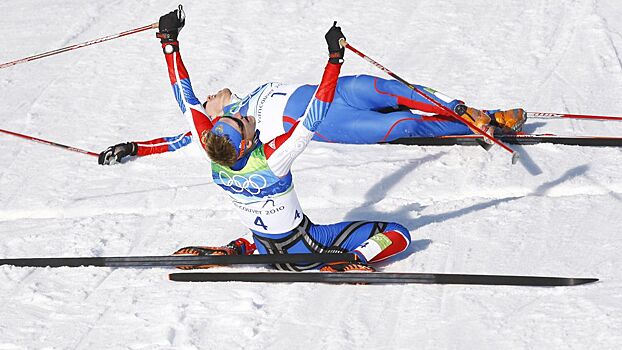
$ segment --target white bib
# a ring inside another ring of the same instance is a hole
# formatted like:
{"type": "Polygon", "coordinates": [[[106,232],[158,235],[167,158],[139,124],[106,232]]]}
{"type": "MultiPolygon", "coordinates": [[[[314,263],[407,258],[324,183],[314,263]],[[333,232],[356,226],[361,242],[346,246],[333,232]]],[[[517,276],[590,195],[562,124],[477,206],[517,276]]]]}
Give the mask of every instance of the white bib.
{"type": "Polygon", "coordinates": [[[265,143],[285,133],[283,125],[283,116],[286,105],[293,92],[302,85],[296,84],[268,83],[259,91],[252,96],[249,101],[247,115],[255,117],[257,125],[257,128],[260,132],[260,141],[265,143]]]}

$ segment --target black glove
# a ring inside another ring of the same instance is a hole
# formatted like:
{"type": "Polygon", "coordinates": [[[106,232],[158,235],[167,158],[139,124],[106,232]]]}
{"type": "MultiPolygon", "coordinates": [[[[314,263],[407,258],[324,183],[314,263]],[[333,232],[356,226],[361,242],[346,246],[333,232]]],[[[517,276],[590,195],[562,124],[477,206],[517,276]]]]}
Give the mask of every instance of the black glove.
{"type": "Polygon", "coordinates": [[[172,11],[167,14],[160,17],[159,22],[159,30],[155,37],[161,38],[161,43],[173,42],[176,41],[179,33],[185,24],[185,14],[182,5],[180,4],[177,10],[172,11]]]}
{"type": "Polygon", "coordinates": [[[108,147],[107,149],[99,154],[98,161],[99,165],[109,165],[114,164],[120,162],[122,158],[129,156],[134,156],[137,154],[138,148],[137,144],[133,142],[129,142],[127,143],[123,143],[108,147]]]}
{"type": "Polygon", "coordinates": [[[343,63],[343,59],[345,51],[345,47],[343,47],[339,44],[340,39],[346,40],[346,39],[342,32],[340,27],[336,26],[337,22],[336,20],[332,27],[328,31],[325,36],[326,41],[328,45],[329,57],[329,62],[338,64],[343,63]]]}

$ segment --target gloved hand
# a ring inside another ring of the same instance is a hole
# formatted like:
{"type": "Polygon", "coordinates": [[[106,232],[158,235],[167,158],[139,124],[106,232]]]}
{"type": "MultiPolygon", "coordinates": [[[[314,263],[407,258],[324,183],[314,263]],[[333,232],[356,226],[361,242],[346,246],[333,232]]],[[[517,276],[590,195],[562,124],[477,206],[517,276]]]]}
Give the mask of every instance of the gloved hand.
{"type": "Polygon", "coordinates": [[[161,38],[161,43],[164,43],[177,41],[178,34],[185,25],[185,14],[182,5],[180,4],[177,10],[172,11],[167,14],[160,17],[159,22],[159,30],[155,37],[161,38]]]}
{"type": "MultiPolygon", "coordinates": [[[[203,256],[212,255],[216,256],[233,255],[251,255],[256,249],[255,245],[250,243],[246,239],[240,238],[231,242],[225,246],[218,247],[202,246],[191,246],[178,249],[173,255],[180,255],[203,256]]],[[[207,264],[205,265],[183,266],[177,266],[177,268],[186,270],[193,269],[206,269],[219,265],[213,264],[207,264]]]]}
{"type": "Polygon", "coordinates": [[[332,26],[325,35],[325,39],[328,45],[329,57],[329,62],[339,64],[343,63],[343,59],[345,51],[345,47],[342,47],[339,42],[341,38],[342,39],[346,40],[346,39],[342,32],[340,27],[336,26],[337,22],[336,20],[332,26]]]}
{"type": "Polygon", "coordinates": [[[137,144],[133,142],[129,142],[127,143],[123,143],[108,147],[107,149],[99,154],[98,161],[99,165],[109,165],[114,164],[120,162],[122,158],[129,156],[134,156],[137,154],[138,148],[137,144]]]}

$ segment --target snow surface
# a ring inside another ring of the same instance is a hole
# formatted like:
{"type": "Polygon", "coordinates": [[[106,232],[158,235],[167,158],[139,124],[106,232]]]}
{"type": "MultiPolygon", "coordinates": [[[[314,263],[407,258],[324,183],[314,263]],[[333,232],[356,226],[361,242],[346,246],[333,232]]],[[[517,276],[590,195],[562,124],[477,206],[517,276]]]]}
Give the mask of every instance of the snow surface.
{"type": "MultiPolygon", "coordinates": [[[[354,219],[396,220],[412,230],[413,246],[401,259],[381,267],[386,271],[545,275],[601,278],[597,284],[565,288],[414,285],[398,286],[337,286],[302,284],[189,284],[168,282],[169,269],[58,268],[48,269],[0,267],[0,349],[346,349],[502,349],[618,349],[622,347],[622,288],[620,219],[622,192],[621,150],[549,145],[518,147],[524,161],[512,167],[508,154],[498,147],[487,153],[477,147],[420,147],[377,145],[357,146],[313,143],[294,166],[298,194],[308,215],[319,224],[354,219]]],[[[227,85],[242,94],[267,81],[319,82],[326,56],[323,35],[336,18],[350,43],[408,80],[429,86],[482,108],[523,106],[532,111],[622,115],[622,6],[617,0],[495,1],[488,0],[388,1],[212,1],[184,1],[188,22],[179,39],[196,93],[202,97],[227,85]]],[[[0,139],[0,257],[164,255],[186,245],[224,243],[246,232],[224,194],[210,182],[209,169],[194,147],[107,167],[98,166],[95,158],[1,134],[0,139]]],[[[159,44],[150,31],[0,70],[0,128],[98,152],[117,142],[149,139],[187,130],[173,98],[159,44]]],[[[140,1],[21,0],[0,2],[3,33],[0,61],[4,62],[146,25],[177,6],[177,1],[140,1]]],[[[531,120],[525,128],[529,131],[580,134],[622,135],[622,122],[531,120]]],[[[383,74],[349,52],[342,74],[383,74]]],[[[268,270],[245,266],[236,270],[268,270]]]]}

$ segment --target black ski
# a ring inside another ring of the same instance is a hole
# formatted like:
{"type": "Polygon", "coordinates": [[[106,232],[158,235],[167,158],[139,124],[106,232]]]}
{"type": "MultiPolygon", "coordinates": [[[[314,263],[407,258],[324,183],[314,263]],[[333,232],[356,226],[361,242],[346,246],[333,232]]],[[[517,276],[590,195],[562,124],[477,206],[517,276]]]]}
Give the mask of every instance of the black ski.
{"type": "Polygon", "coordinates": [[[30,258],[0,259],[0,265],[24,266],[29,267],[71,267],[88,266],[111,267],[150,267],[203,265],[212,264],[218,265],[251,264],[288,264],[323,263],[347,261],[356,261],[353,253],[339,253],[337,254],[292,254],[270,255],[251,255],[213,256],[134,256],[112,257],[67,257],[45,258],[30,258]]]}
{"type": "Polygon", "coordinates": [[[195,272],[193,273],[175,273],[169,274],[170,280],[184,282],[251,282],[284,283],[305,282],[309,283],[348,284],[446,284],[487,285],[536,286],[574,286],[598,281],[597,278],[542,277],[536,276],[487,275],[449,274],[427,273],[386,273],[382,272],[366,273],[357,273],[353,272],[341,273],[313,272],[235,272],[231,273],[213,272],[195,272]]]}
{"type": "MultiPolygon", "coordinates": [[[[544,143],[581,146],[608,147],[622,147],[622,137],[592,136],[562,136],[551,134],[518,134],[516,135],[494,135],[501,141],[509,144],[530,145],[544,143]]],[[[463,145],[468,146],[480,144],[483,138],[481,135],[453,135],[449,136],[401,138],[388,143],[395,144],[429,146],[463,145]]]]}

